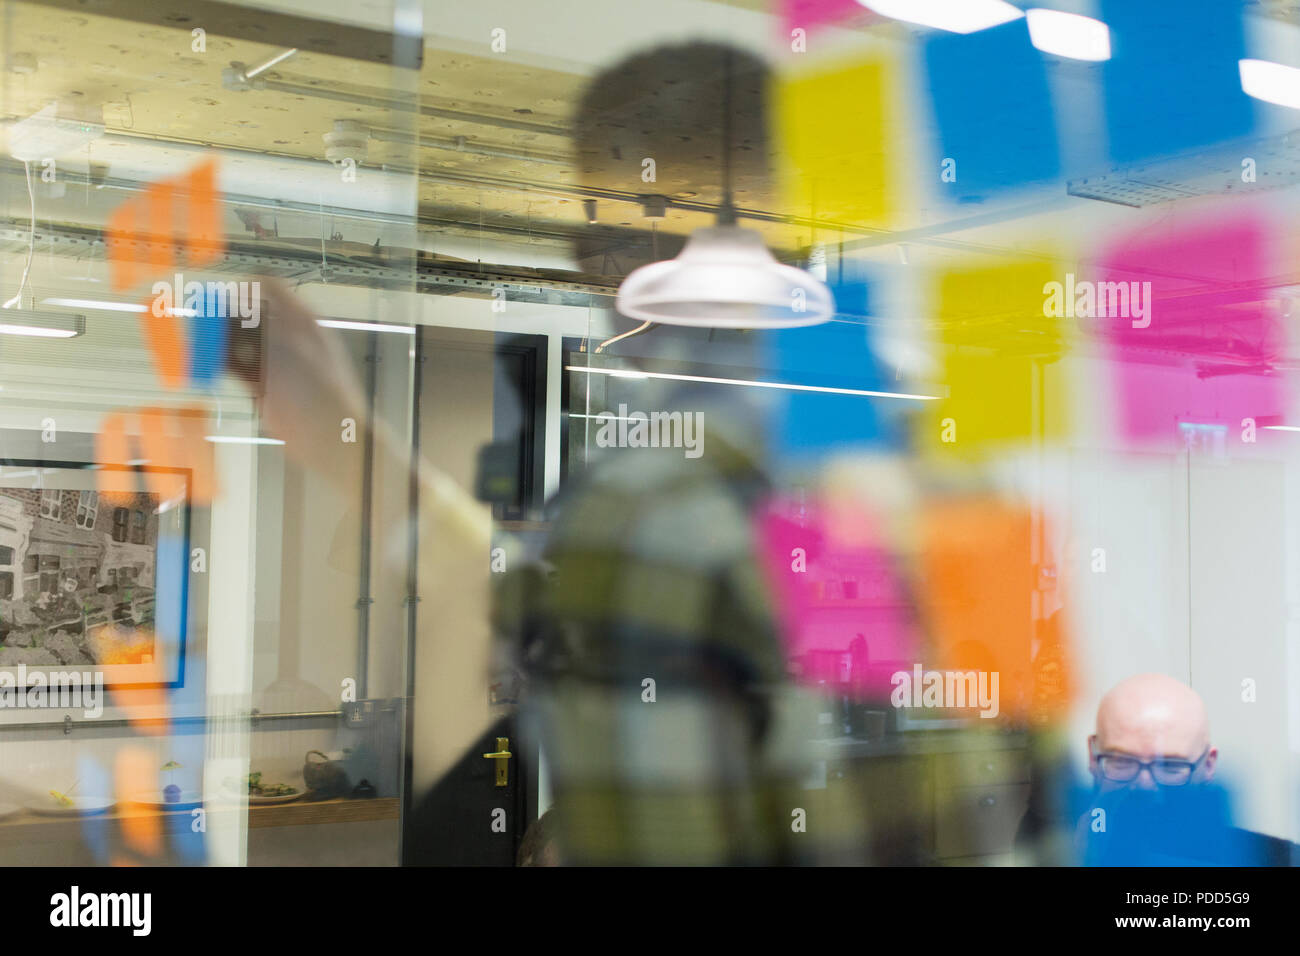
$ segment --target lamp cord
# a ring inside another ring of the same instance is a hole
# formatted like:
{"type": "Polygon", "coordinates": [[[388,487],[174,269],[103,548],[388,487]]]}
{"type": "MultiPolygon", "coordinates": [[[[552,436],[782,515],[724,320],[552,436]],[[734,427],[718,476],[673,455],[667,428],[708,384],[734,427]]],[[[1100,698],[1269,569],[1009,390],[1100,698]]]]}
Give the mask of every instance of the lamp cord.
{"type": "MultiPolygon", "coordinates": [[[[34,197],[30,165],[28,160],[23,161],[29,198],[30,214],[30,225],[28,249],[25,265],[17,293],[0,307],[6,309],[10,308],[16,304],[20,308],[22,307],[21,298],[24,289],[27,285],[33,258],[35,226],[34,197]]],[[[34,309],[34,298],[29,289],[30,306],[34,309]]]]}
{"type": "Polygon", "coordinates": [[[731,122],[732,112],[733,57],[732,50],[727,49],[724,54],[723,138],[723,200],[718,213],[717,221],[719,225],[731,225],[736,222],[732,190],[732,172],[731,168],[732,134],[731,122]]]}
{"type": "Polygon", "coordinates": [[[646,330],[653,324],[652,320],[646,320],[643,324],[632,330],[614,336],[606,340],[597,346],[594,350],[594,354],[599,354],[608,346],[616,342],[636,335],[646,330]]]}

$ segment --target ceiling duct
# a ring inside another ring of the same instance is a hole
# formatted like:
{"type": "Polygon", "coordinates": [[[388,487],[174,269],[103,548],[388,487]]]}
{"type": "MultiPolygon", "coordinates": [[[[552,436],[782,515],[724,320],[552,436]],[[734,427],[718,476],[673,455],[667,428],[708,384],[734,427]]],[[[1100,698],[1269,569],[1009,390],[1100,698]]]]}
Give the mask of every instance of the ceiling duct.
{"type": "Polygon", "coordinates": [[[1283,135],[1230,144],[1192,155],[1160,160],[1144,165],[1115,169],[1105,174],[1071,181],[1067,184],[1068,195],[1139,208],[1173,200],[1202,196],[1239,195],[1284,188],[1300,184],[1300,130],[1283,135]]]}

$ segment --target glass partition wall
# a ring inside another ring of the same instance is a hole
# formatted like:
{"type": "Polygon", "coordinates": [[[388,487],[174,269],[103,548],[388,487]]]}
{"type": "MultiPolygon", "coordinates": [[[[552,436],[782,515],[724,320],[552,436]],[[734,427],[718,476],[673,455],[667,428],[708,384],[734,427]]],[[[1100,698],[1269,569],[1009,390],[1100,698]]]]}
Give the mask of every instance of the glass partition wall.
{"type": "MultiPolygon", "coordinates": [[[[1105,775],[1091,747],[1105,693],[1157,673],[1203,701],[1217,749],[1195,771],[1234,796],[1232,823],[1275,855],[1300,837],[1296,800],[1294,417],[1288,179],[1250,146],[1262,179],[1236,181],[1242,145],[1228,133],[1102,152],[1151,123],[1124,111],[1151,72],[1039,50],[1019,19],[968,33],[929,32],[845,5],[690,0],[651,4],[479,2],[472,5],[251,3],[81,5],[0,0],[0,204],[0,858],[12,863],[363,864],[664,863],[1024,864],[1099,861],[1071,830],[1105,775]],[[1152,187],[1145,171],[1167,146],[1185,162],[1152,187]],[[1010,90],[1029,98],[1007,116],[984,108],[1010,90]],[[1088,313],[1103,292],[1121,314],[1088,313]]],[[[1263,112],[1234,132],[1290,133],[1287,117],[1263,112]]],[[[1252,44],[1281,27],[1246,14],[1252,44]]]]}
{"type": "Polygon", "coordinates": [[[296,14],[209,4],[206,20],[139,3],[101,12],[8,1],[0,11],[5,67],[0,96],[6,127],[0,279],[7,308],[0,316],[0,505],[4,518],[0,662],[19,684],[0,716],[0,775],[4,860],[21,864],[396,864],[400,859],[400,807],[407,776],[412,483],[409,479],[413,398],[420,15],[406,3],[369,5],[370,22],[343,24],[296,14]]]}

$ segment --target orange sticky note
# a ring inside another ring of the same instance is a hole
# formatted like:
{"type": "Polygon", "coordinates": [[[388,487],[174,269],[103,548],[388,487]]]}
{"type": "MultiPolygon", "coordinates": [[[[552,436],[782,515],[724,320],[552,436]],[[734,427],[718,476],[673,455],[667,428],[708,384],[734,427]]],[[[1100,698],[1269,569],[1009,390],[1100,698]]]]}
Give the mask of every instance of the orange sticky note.
{"type": "Polygon", "coordinates": [[[1031,645],[1034,627],[1032,540],[1033,523],[1030,512],[984,496],[929,502],[922,514],[921,586],[915,591],[930,642],[924,666],[928,670],[979,671],[998,674],[998,712],[1023,717],[1028,711],[1032,692],[1031,645]]]}

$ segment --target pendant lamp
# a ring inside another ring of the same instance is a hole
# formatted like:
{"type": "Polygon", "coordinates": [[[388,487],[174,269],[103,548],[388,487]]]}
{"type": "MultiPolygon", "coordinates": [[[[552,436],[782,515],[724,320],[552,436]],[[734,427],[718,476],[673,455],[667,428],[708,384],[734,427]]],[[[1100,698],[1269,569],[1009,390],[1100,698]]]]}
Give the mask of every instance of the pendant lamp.
{"type": "Polygon", "coordinates": [[[727,56],[723,122],[723,162],[724,196],[715,226],[696,229],[677,258],[641,266],[626,277],[616,296],[616,310],[623,316],[648,322],[685,326],[758,329],[807,326],[826,322],[834,316],[834,300],[827,286],[810,273],[778,262],[766,247],[759,232],[737,225],[731,190],[731,56],[727,56]]]}

